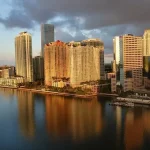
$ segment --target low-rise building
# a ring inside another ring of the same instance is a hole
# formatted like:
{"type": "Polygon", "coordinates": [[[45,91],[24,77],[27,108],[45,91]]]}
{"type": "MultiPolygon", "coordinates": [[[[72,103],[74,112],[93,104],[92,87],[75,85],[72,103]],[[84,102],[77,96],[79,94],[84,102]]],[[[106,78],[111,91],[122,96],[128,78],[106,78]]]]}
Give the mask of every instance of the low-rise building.
{"type": "Polygon", "coordinates": [[[111,73],[107,73],[107,80],[111,80],[111,91],[112,93],[116,92],[116,81],[117,83],[116,77],[116,73],[112,72],[111,73]]]}
{"type": "Polygon", "coordinates": [[[143,70],[144,84],[145,89],[146,88],[150,88],[150,56],[144,56],[143,59],[143,70]]]}
{"type": "Polygon", "coordinates": [[[0,67],[0,78],[9,78],[13,76],[15,76],[15,67],[13,66],[4,66],[0,67]]]}
{"type": "Polygon", "coordinates": [[[150,87],[150,79],[146,77],[144,77],[144,87],[149,89],[150,87]]]}
{"type": "Polygon", "coordinates": [[[22,77],[13,77],[9,78],[0,78],[0,86],[7,86],[18,87],[16,86],[20,83],[24,83],[24,78],[22,77]]]}
{"type": "Polygon", "coordinates": [[[131,91],[135,90],[134,89],[134,87],[133,82],[134,84],[133,78],[128,78],[124,80],[124,92],[131,91]]]}

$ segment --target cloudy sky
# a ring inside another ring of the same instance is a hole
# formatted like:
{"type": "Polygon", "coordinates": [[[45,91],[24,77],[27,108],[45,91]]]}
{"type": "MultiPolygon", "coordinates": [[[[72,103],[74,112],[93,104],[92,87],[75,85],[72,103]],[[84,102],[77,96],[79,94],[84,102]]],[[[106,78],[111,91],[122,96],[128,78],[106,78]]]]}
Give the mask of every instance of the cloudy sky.
{"type": "Polygon", "coordinates": [[[144,30],[150,28],[150,0],[0,0],[0,59],[0,64],[15,64],[15,55],[14,40],[15,36],[19,33],[23,31],[27,31],[32,34],[33,40],[33,56],[39,55],[41,45],[40,40],[40,24],[45,23],[50,23],[55,25],[55,40],[61,40],[65,42],[67,41],[87,39],[88,38],[99,38],[104,41],[105,47],[105,62],[110,62],[112,59],[112,54],[113,50],[112,45],[112,40],[114,36],[129,33],[137,35],[143,35],[144,30]]]}

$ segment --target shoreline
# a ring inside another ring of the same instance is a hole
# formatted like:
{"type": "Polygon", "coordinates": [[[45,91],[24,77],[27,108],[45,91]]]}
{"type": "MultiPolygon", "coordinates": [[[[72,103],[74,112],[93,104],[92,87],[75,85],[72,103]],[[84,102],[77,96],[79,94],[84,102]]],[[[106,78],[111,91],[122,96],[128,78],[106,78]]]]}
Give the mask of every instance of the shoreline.
{"type": "Polygon", "coordinates": [[[93,94],[89,95],[90,94],[86,95],[72,94],[68,93],[64,93],[51,91],[47,91],[34,89],[24,88],[11,87],[7,86],[0,86],[0,88],[13,89],[19,90],[22,91],[29,91],[33,93],[45,94],[54,95],[62,96],[69,97],[80,98],[91,99],[97,96],[102,96],[113,97],[117,97],[118,95],[116,94],[102,93],[93,94]]]}

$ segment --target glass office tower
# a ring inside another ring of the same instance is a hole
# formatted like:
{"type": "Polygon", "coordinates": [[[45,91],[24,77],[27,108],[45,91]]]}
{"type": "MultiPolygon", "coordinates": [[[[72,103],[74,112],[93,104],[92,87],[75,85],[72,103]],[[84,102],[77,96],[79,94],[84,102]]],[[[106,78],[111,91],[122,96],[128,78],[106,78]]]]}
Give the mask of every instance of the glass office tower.
{"type": "Polygon", "coordinates": [[[41,27],[41,56],[45,57],[44,56],[44,45],[50,43],[50,42],[54,42],[54,25],[50,24],[42,24],[41,27]]]}

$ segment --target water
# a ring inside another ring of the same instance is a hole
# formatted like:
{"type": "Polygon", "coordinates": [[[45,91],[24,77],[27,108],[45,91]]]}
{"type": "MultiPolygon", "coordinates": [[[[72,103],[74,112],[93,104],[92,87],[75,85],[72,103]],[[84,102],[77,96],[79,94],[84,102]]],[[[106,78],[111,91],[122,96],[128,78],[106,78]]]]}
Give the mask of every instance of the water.
{"type": "Polygon", "coordinates": [[[119,150],[150,150],[150,108],[135,107],[137,108],[128,108],[114,107],[109,105],[110,98],[103,98],[105,97],[96,98],[90,101],[80,99],[66,98],[58,96],[35,94],[28,92],[6,89],[0,89],[0,150],[54,150],[77,150],[84,149],[119,150]]]}

